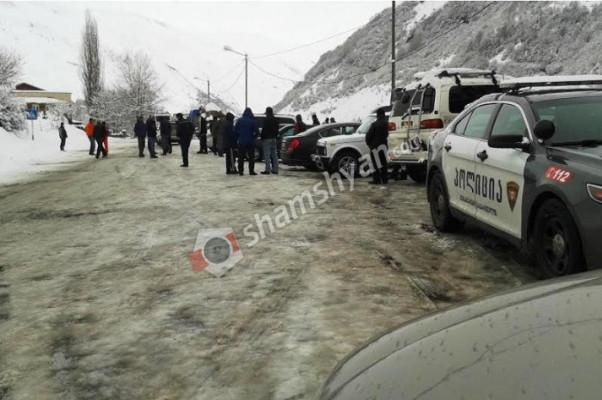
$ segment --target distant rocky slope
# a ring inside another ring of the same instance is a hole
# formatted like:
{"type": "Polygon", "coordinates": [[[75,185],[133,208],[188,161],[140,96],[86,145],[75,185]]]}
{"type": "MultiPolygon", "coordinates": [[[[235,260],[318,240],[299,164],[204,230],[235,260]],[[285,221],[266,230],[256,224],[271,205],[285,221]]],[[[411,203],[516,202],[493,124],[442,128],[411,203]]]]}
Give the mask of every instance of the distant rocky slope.
{"type": "MultiPolygon", "coordinates": [[[[602,5],[596,2],[403,2],[396,7],[397,32],[397,84],[402,85],[409,80],[415,72],[443,66],[489,68],[508,75],[595,73],[601,72],[602,54],[602,5]]],[[[307,72],[304,82],[298,83],[282,99],[277,108],[285,112],[317,112],[320,116],[334,115],[346,119],[353,119],[388,101],[390,90],[390,66],[386,65],[390,58],[391,9],[386,9],[349,37],[345,43],[322,55],[317,64],[307,72]]]]}

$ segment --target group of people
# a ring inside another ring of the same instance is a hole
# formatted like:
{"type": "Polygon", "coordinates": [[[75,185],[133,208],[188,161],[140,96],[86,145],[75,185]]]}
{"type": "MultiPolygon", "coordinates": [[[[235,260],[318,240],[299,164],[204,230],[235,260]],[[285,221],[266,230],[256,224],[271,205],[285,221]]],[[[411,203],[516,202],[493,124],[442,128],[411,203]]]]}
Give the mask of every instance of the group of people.
{"type": "MultiPolygon", "coordinates": [[[[105,121],[97,121],[90,117],[89,121],[85,127],[85,131],[90,143],[90,147],[89,154],[94,156],[98,159],[101,153],[103,158],[107,157],[108,153],[108,140],[109,132],[105,121]]],[[[61,125],[64,129],[62,122],[61,125]]],[[[59,132],[60,134],[60,127],[59,132]]],[[[66,138],[66,131],[65,136],[66,138]]]]}

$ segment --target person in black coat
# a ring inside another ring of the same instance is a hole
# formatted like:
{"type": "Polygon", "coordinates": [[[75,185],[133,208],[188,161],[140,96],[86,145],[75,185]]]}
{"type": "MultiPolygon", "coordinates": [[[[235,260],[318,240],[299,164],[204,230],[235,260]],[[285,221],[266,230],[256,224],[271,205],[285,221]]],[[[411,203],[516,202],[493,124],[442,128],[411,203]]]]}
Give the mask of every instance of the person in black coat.
{"type": "Polygon", "coordinates": [[[68,138],[67,133],[64,126],[64,123],[61,122],[60,126],[58,129],[59,133],[59,137],[61,141],[60,145],[60,149],[61,151],[65,151],[64,149],[65,147],[67,136],[68,138]]]}
{"type": "Polygon", "coordinates": [[[144,157],[144,152],[146,136],[147,132],[146,125],[143,121],[143,117],[139,116],[136,123],[134,127],[134,133],[138,140],[139,157],[144,157]]]}
{"type": "Polygon", "coordinates": [[[207,142],[207,131],[208,131],[206,118],[205,118],[202,113],[199,119],[199,131],[200,149],[197,154],[206,154],[208,153],[207,142]]]}
{"type": "Polygon", "coordinates": [[[271,173],[278,174],[278,165],[277,142],[279,127],[278,121],[273,114],[273,110],[271,107],[267,107],[265,113],[265,118],[261,134],[262,148],[264,157],[265,169],[261,174],[266,175],[271,173]]]}
{"type": "Polygon", "coordinates": [[[194,134],[194,127],[192,123],[188,120],[184,120],[182,112],[176,115],[177,121],[177,129],[176,133],[178,137],[182,153],[182,157],[183,163],[180,167],[188,167],[188,157],[189,149],[192,138],[194,134]]]}
{"type": "Polygon", "coordinates": [[[102,122],[99,121],[94,128],[94,138],[97,144],[96,157],[98,159],[102,151],[103,158],[107,157],[107,151],[104,147],[103,142],[107,134],[106,129],[106,125],[104,121],[102,122]]]}
{"type": "Polygon", "coordinates": [[[387,150],[388,148],[388,121],[383,109],[377,109],[377,119],[371,125],[366,135],[365,140],[369,148],[373,170],[373,179],[372,184],[387,184],[388,180],[387,150]]]}
{"type": "Polygon", "coordinates": [[[167,155],[167,153],[172,154],[171,137],[171,126],[169,120],[166,118],[162,118],[160,121],[160,125],[159,127],[161,135],[161,143],[163,152],[162,155],[167,155]]]}
{"type": "Polygon", "coordinates": [[[232,113],[228,112],[222,124],[222,129],[221,133],[223,144],[223,150],[225,154],[226,162],[226,174],[236,174],[237,172],[235,165],[234,148],[235,150],[234,125],[234,116],[232,113]]]}
{"type": "Polygon", "coordinates": [[[152,115],[148,117],[146,123],[146,127],[148,139],[148,148],[151,158],[157,158],[155,150],[155,146],[157,138],[157,132],[156,121],[152,115]]]}
{"type": "Polygon", "coordinates": [[[320,122],[315,113],[312,113],[312,123],[315,127],[316,126],[320,125],[320,122]]]}

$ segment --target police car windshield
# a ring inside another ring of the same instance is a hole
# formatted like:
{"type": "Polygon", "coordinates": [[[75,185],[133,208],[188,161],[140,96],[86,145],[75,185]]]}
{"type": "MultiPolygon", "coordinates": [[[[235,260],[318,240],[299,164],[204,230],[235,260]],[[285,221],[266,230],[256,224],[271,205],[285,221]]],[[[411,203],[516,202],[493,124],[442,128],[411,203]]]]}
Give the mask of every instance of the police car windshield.
{"type": "Polygon", "coordinates": [[[361,124],[356,131],[357,134],[366,134],[370,127],[372,123],[376,120],[376,116],[374,115],[368,115],[361,124]]]}
{"type": "Polygon", "coordinates": [[[552,139],[552,145],[593,145],[602,143],[602,96],[585,96],[583,97],[564,98],[545,101],[533,102],[532,106],[538,120],[549,120],[555,123],[555,133],[552,139]]]}

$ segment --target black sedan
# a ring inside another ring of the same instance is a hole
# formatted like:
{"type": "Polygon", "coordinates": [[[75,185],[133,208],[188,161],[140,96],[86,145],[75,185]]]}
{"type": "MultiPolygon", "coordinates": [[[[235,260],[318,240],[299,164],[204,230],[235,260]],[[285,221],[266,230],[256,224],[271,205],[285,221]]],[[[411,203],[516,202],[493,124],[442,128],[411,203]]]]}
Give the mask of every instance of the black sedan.
{"type": "Polygon", "coordinates": [[[282,163],[286,165],[297,166],[303,166],[309,169],[316,168],[311,156],[314,152],[317,142],[321,138],[342,135],[353,134],[361,124],[350,122],[348,123],[340,123],[320,125],[313,127],[304,132],[287,138],[283,138],[281,146],[281,153],[282,163]]]}

